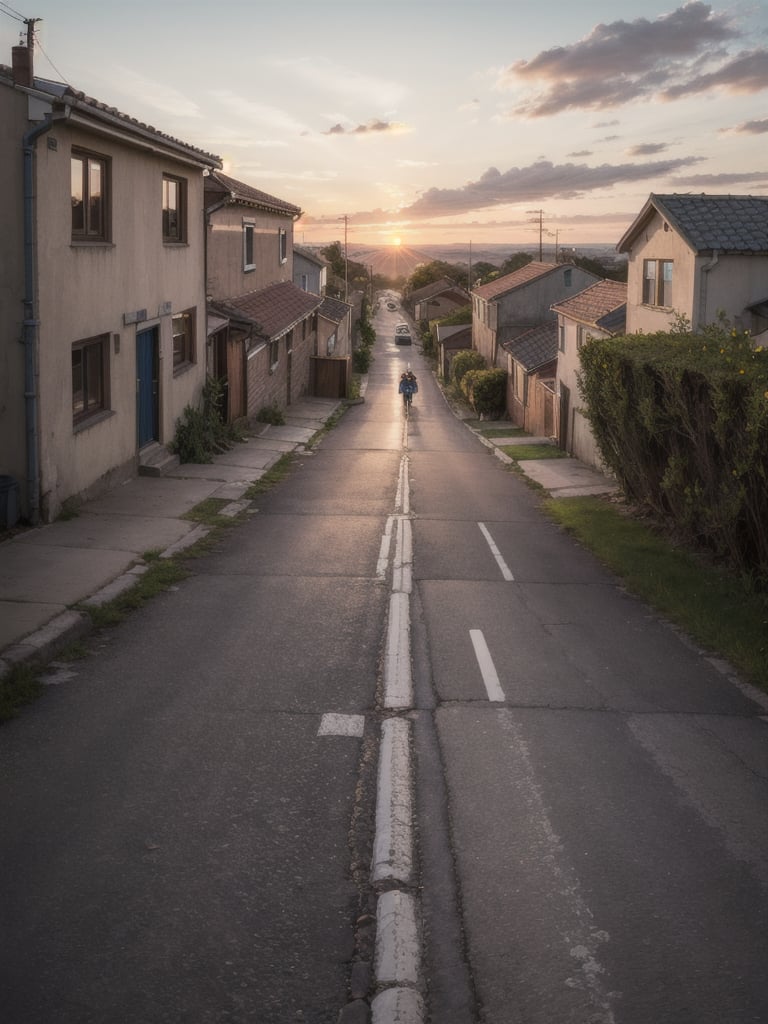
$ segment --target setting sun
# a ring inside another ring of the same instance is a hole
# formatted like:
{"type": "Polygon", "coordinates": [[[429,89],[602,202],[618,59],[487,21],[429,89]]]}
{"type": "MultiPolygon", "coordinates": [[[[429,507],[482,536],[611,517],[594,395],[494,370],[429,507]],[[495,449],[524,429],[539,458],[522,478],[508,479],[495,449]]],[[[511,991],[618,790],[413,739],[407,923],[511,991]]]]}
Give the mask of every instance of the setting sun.
{"type": "Polygon", "coordinates": [[[393,240],[393,245],[395,246],[399,246],[401,245],[401,241],[400,237],[395,237],[393,240]]]}

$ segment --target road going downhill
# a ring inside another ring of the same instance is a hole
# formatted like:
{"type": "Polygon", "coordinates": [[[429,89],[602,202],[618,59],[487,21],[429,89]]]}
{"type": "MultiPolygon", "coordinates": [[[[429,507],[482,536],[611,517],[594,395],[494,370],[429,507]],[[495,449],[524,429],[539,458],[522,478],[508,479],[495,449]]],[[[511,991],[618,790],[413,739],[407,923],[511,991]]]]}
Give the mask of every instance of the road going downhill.
{"type": "Polygon", "coordinates": [[[768,713],[762,704],[637,600],[540,510],[538,496],[452,414],[417,347],[394,344],[394,325],[405,316],[381,303],[376,313],[377,343],[364,397],[210,553],[189,562],[190,576],[94,642],[69,679],[0,731],[0,1008],[8,1024],[220,1024],[335,1024],[361,1020],[364,995],[376,1024],[763,1024],[768,1020],[768,713]],[[404,907],[415,929],[388,947],[381,917],[404,907]],[[396,385],[410,363],[420,387],[406,422],[396,385]],[[376,788],[380,753],[401,767],[376,788]],[[404,839],[389,843],[404,809],[414,814],[404,839]],[[410,1015],[392,1013],[394,993],[410,1015]],[[370,921],[379,928],[375,958],[370,921]]]}

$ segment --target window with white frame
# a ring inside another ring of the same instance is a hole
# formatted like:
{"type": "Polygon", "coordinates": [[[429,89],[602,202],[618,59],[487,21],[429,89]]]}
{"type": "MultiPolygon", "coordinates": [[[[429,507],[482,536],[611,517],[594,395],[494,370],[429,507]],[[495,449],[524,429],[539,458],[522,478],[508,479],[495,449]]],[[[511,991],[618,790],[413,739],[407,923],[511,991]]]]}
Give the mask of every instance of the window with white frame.
{"type": "Polygon", "coordinates": [[[255,253],[254,249],[255,243],[255,221],[243,221],[243,271],[251,271],[255,269],[255,253]]]}
{"type": "Polygon", "coordinates": [[[287,246],[288,242],[287,237],[287,231],[281,228],[279,231],[278,241],[279,249],[279,260],[281,264],[287,263],[287,246]]]}
{"type": "Polygon", "coordinates": [[[173,350],[173,369],[176,371],[195,362],[195,310],[191,309],[172,316],[173,350]]]}
{"type": "Polygon", "coordinates": [[[644,259],[643,264],[643,279],[642,302],[646,305],[662,307],[671,307],[673,299],[673,261],[660,259],[644,259]]]}
{"type": "Polygon", "coordinates": [[[565,322],[561,317],[558,321],[558,348],[560,352],[565,352],[565,322]]]}

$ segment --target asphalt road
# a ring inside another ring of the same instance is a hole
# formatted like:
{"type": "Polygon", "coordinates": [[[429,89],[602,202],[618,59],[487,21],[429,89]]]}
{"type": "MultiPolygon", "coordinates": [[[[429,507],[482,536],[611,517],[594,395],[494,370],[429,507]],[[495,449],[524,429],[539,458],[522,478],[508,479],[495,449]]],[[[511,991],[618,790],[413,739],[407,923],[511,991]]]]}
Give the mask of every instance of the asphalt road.
{"type": "Polygon", "coordinates": [[[765,708],[619,586],[596,562],[540,513],[536,494],[489,453],[452,415],[414,348],[394,346],[392,332],[403,314],[382,309],[366,397],[212,553],[192,563],[192,576],[102,637],[69,678],[0,732],[0,1013],[9,1024],[129,1024],[234,1022],[334,1024],[348,1000],[351,962],[368,953],[360,920],[375,909],[369,883],[375,764],[381,718],[381,658],[390,589],[379,573],[383,530],[394,509],[402,465],[408,473],[414,576],[410,605],[415,706],[406,716],[413,727],[424,995],[434,1024],[755,1024],[768,1021],[768,726],[765,708]],[[396,389],[400,371],[411,362],[421,385],[406,425],[396,389]]]}

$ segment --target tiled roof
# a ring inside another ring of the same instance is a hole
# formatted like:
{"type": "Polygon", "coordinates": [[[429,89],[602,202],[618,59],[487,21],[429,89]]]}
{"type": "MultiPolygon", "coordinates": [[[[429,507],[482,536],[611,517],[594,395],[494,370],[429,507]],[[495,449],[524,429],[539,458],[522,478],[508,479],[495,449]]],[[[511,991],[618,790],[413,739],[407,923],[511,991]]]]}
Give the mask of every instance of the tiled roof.
{"type": "Polygon", "coordinates": [[[313,263],[317,264],[320,267],[329,266],[328,262],[319,253],[299,245],[294,244],[293,249],[294,258],[298,255],[313,263]]]}
{"type": "Polygon", "coordinates": [[[657,195],[651,194],[643,209],[618,244],[617,249],[621,252],[627,251],[635,237],[656,211],[676,230],[697,254],[711,253],[768,255],[768,196],[695,195],[685,194],[657,195]]]}
{"type": "Polygon", "coordinates": [[[439,344],[443,344],[449,348],[457,348],[462,347],[471,348],[472,329],[470,325],[437,325],[437,339],[439,344]]]}
{"type": "Polygon", "coordinates": [[[529,373],[533,372],[550,362],[557,360],[558,348],[558,330],[557,321],[553,319],[532,328],[517,338],[502,344],[502,348],[511,354],[514,359],[529,373]]]}
{"type": "Polygon", "coordinates": [[[595,327],[613,334],[624,332],[626,320],[627,283],[604,280],[586,288],[582,292],[551,306],[553,310],[585,325],[595,327]]]}
{"type": "Polygon", "coordinates": [[[408,298],[410,302],[419,302],[447,292],[455,292],[462,297],[466,297],[467,304],[469,301],[469,293],[459,285],[447,278],[444,278],[439,280],[414,291],[409,294],[408,298]]]}
{"type": "Polygon", "coordinates": [[[562,264],[553,264],[534,261],[521,268],[489,283],[473,289],[473,294],[487,301],[491,300],[529,283],[554,271],[562,268],[562,264]]]}
{"type": "Polygon", "coordinates": [[[279,337],[320,307],[321,301],[320,297],[311,295],[290,282],[280,282],[261,290],[250,292],[240,296],[211,304],[217,309],[232,317],[240,316],[255,323],[263,337],[270,339],[279,337]]]}
{"type": "MultiPolygon", "coordinates": [[[[86,114],[104,123],[124,130],[145,138],[151,138],[169,148],[211,167],[221,167],[221,161],[219,157],[175,138],[122,112],[107,104],[88,96],[84,93],[66,84],[42,78],[36,76],[31,91],[48,97],[52,102],[75,109],[82,114],[86,114]]],[[[5,65],[0,65],[0,84],[13,85],[13,70],[5,65]]]]}
{"type": "Polygon", "coordinates": [[[294,216],[300,216],[302,212],[299,207],[240,182],[219,171],[214,171],[205,178],[206,205],[212,205],[216,197],[234,202],[257,207],[274,212],[294,216]]]}
{"type": "Polygon", "coordinates": [[[336,323],[341,323],[353,308],[352,305],[334,297],[327,296],[323,298],[319,311],[320,315],[326,319],[336,323]]]}

